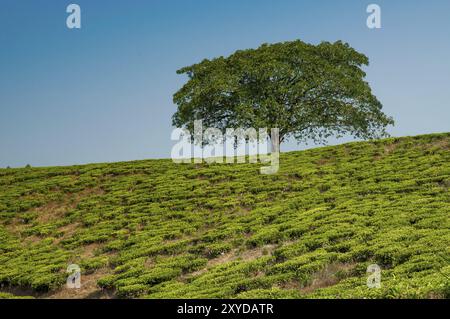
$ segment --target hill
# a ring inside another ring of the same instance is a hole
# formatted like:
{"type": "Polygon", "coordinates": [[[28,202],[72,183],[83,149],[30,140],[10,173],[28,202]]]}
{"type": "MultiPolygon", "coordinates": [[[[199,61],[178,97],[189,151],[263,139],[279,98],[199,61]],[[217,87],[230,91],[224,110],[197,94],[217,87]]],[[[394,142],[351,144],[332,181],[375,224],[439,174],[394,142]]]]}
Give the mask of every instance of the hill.
{"type": "Polygon", "coordinates": [[[0,295],[7,298],[17,296],[80,298],[137,297],[160,298],[324,298],[450,298],[450,252],[450,133],[352,143],[281,154],[280,171],[275,175],[261,175],[257,164],[176,164],[169,160],[154,160],[66,167],[9,169],[0,169],[0,295]],[[65,289],[66,271],[68,264],[78,264],[82,270],[81,289],[65,289]],[[375,263],[381,267],[381,288],[367,288],[367,266],[375,263]]]}

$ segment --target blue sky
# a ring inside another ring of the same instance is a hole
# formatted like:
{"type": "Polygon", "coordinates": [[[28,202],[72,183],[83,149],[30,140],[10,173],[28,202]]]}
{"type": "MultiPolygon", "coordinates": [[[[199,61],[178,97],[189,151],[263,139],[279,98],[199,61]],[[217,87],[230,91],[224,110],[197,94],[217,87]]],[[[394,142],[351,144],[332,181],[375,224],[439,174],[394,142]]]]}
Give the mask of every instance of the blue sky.
{"type": "MultiPolygon", "coordinates": [[[[0,0],[0,167],[61,165],[168,157],[175,142],[170,140],[171,118],[176,109],[172,102],[172,94],[187,80],[175,72],[181,67],[221,55],[228,55],[238,49],[256,47],[261,44],[298,39],[308,42],[344,40],[370,58],[367,78],[386,113],[394,117],[397,125],[389,130],[392,135],[397,136],[449,131],[450,109],[450,1],[360,1],[299,1],[230,0],[224,1],[196,0],[107,1],[81,0],[48,0],[44,1],[0,0]],[[66,6],[75,2],[81,6],[82,29],[72,31],[66,27],[66,6]],[[371,3],[379,4],[382,11],[382,28],[370,30],[366,25],[366,6],[371,3]]],[[[293,142],[282,146],[283,151],[305,148],[293,142]]],[[[331,144],[348,140],[330,140],[331,144]]]]}

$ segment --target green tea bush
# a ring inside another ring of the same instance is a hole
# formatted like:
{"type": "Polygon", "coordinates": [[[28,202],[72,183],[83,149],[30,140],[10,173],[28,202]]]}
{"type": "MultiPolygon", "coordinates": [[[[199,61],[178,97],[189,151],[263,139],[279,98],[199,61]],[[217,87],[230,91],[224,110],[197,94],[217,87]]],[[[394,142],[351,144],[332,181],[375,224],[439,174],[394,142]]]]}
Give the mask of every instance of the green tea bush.
{"type": "Polygon", "coordinates": [[[274,175],[259,175],[259,164],[176,164],[169,160],[154,160],[44,168],[0,169],[0,288],[0,298],[14,298],[9,292],[15,289],[33,292],[37,296],[57,294],[65,285],[67,265],[74,263],[81,267],[83,275],[96,277],[98,289],[107,289],[119,298],[449,298],[450,222],[450,133],[358,142],[280,154],[280,172],[274,175]],[[382,289],[371,289],[366,286],[367,266],[376,262],[382,269],[382,289]]]}

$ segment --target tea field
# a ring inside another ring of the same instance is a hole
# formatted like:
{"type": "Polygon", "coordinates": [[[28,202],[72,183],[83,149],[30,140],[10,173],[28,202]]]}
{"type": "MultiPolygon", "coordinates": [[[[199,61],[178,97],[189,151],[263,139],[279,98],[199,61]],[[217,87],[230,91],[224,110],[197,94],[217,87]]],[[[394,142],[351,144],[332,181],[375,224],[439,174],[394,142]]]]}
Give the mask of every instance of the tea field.
{"type": "Polygon", "coordinates": [[[0,169],[0,298],[30,297],[39,298],[450,298],[450,133],[444,133],[346,144],[280,154],[280,172],[274,175],[260,175],[258,164],[176,164],[169,160],[153,160],[65,167],[0,169]],[[81,289],[66,289],[67,268],[70,263],[81,267],[81,289]],[[367,269],[369,264],[377,264],[381,269],[381,288],[367,288],[367,269]]]}

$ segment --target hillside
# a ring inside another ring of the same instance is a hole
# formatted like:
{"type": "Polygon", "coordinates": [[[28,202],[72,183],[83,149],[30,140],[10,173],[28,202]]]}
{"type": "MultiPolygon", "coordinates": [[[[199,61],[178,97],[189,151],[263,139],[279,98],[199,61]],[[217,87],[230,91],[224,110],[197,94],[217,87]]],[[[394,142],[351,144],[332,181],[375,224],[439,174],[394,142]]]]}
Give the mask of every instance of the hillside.
{"type": "Polygon", "coordinates": [[[20,296],[78,298],[146,297],[151,298],[367,298],[450,298],[450,133],[346,144],[282,154],[280,172],[275,175],[261,175],[257,164],[175,164],[170,160],[152,160],[107,164],[45,168],[0,169],[0,297],[20,296]],[[82,289],[65,289],[66,267],[74,262],[82,268],[82,289]],[[382,268],[381,288],[368,288],[366,267],[374,262],[382,268]]]}

